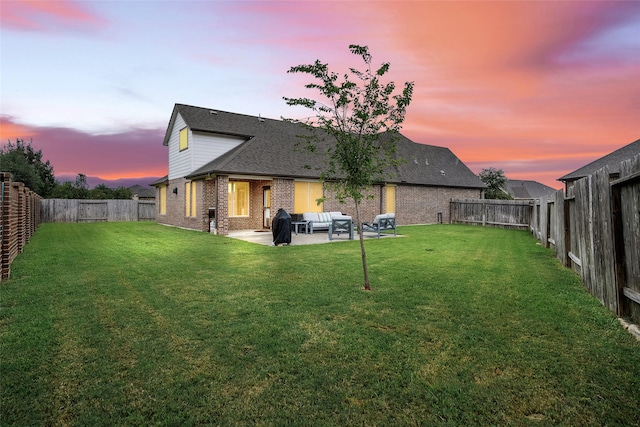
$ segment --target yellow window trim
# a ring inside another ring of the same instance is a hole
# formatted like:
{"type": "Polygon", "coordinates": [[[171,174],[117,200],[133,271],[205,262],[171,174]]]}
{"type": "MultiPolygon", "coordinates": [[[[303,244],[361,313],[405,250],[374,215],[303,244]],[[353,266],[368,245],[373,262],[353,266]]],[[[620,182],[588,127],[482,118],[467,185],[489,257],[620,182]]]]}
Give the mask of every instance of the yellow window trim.
{"type": "Polygon", "coordinates": [[[250,217],[250,192],[251,190],[249,181],[230,181],[228,185],[228,217],[250,217]]]}
{"type": "Polygon", "coordinates": [[[166,215],[166,202],[167,186],[165,185],[159,187],[159,214],[162,215],[166,215]]]}
{"type": "Polygon", "coordinates": [[[185,183],[185,217],[196,217],[197,209],[197,191],[196,182],[192,181],[185,183]]]}
{"type": "Polygon", "coordinates": [[[323,212],[323,204],[318,204],[316,200],[323,197],[323,183],[316,181],[294,181],[294,213],[315,212],[323,212]]]}
{"type": "Polygon", "coordinates": [[[386,194],[385,213],[395,213],[396,207],[396,186],[394,185],[386,185],[386,194]]]}
{"type": "Polygon", "coordinates": [[[188,128],[186,127],[182,129],[181,129],[179,133],[179,151],[187,150],[188,146],[188,128]]]}

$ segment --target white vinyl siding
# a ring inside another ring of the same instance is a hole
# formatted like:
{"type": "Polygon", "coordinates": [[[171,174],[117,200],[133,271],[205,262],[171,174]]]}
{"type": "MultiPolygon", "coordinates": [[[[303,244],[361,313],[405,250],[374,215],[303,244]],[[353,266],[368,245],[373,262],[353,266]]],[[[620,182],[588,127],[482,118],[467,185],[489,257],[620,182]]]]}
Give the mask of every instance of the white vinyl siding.
{"type": "Polygon", "coordinates": [[[179,151],[179,137],[181,129],[185,128],[186,124],[180,114],[177,114],[174,125],[171,131],[171,135],[168,143],[169,157],[169,168],[168,179],[170,180],[183,177],[190,172],[191,162],[191,158],[193,150],[189,150],[179,151]]]}
{"type": "Polygon", "coordinates": [[[194,132],[193,131],[190,147],[193,153],[192,171],[201,167],[234,148],[244,141],[243,138],[194,132]]]}
{"type": "Polygon", "coordinates": [[[175,120],[168,143],[169,157],[169,164],[168,179],[170,180],[184,177],[240,144],[244,140],[241,138],[221,135],[217,135],[195,132],[188,128],[188,137],[189,145],[188,149],[180,151],[180,130],[185,128],[186,124],[184,120],[178,112],[175,120]]]}

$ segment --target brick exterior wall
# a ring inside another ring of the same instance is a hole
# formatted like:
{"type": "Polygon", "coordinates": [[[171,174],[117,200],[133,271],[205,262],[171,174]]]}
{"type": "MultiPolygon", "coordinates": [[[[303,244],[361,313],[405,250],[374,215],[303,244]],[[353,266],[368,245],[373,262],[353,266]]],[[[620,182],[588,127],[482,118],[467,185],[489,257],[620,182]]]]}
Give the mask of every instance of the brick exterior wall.
{"type": "MultiPolygon", "coordinates": [[[[195,217],[185,217],[185,205],[186,201],[185,184],[189,181],[183,178],[170,180],[168,184],[166,196],[166,214],[162,216],[159,212],[159,205],[156,214],[156,222],[164,224],[202,231],[208,231],[208,221],[203,221],[204,217],[208,216],[208,211],[204,206],[203,192],[205,180],[195,181],[196,185],[196,192],[197,200],[195,217]],[[174,188],[177,188],[177,194],[174,193],[174,188]]],[[[159,192],[157,189],[157,200],[159,200],[159,192]]]]}
{"type": "MultiPolygon", "coordinates": [[[[380,185],[374,185],[369,193],[373,198],[366,197],[361,202],[360,209],[361,222],[369,222],[373,220],[375,216],[383,212],[384,206],[385,187],[380,185]]],[[[335,192],[331,190],[330,186],[325,186],[324,192],[326,199],[322,209],[326,212],[333,212],[337,211],[350,216],[355,220],[356,216],[355,203],[351,200],[346,200],[345,203],[341,203],[334,197],[335,192]]]]}
{"type": "Polygon", "coordinates": [[[275,216],[280,208],[284,209],[287,213],[292,214],[294,210],[294,179],[274,178],[272,182],[271,201],[271,210],[272,218],[275,216]]]}
{"type": "MultiPolygon", "coordinates": [[[[230,231],[248,229],[263,229],[263,192],[265,187],[271,187],[271,216],[272,220],[280,207],[292,215],[294,207],[294,179],[276,178],[272,180],[250,180],[250,217],[228,218],[228,176],[221,175],[214,178],[196,181],[198,202],[195,217],[185,217],[185,184],[187,180],[183,178],[170,181],[167,190],[166,215],[160,215],[158,207],[157,222],[206,232],[210,232],[209,209],[216,208],[216,226],[218,234],[227,235],[230,231]],[[173,193],[174,188],[178,188],[178,194],[173,193]]],[[[450,199],[455,198],[481,198],[481,189],[474,189],[398,185],[396,189],[396,217],[399,225],[417,224],[433,224],[439,222],[450,223],[450,199]]],[[[374,198],[366,198],[362,201],[360,211],[361,221],[371,221],[377,215],[386,211],[386,187],[382,185],[374,185],[370,193],[374,198]]],[[[338,211],[356,218],[354,201],[339,202],[330,187],[325,187],[326,200],[323,207],[324,212],[338,211]]]]}
{"type": "Polygon", "coordinates": [[[480,198],[481,189],[472,189],[441,187],[396,186],[396,216],[398,224],[402,225],[409,224],[433,224],[438,222],[438,213],[442,213],[442,223],[450,223],[450,200],[453,198],[480,198]]]}
{"type": "MultiPolygon", "coordinates": [[[[263,195],[264,187],[271,187],[271,181],[249,181],[250,185],[249,208],[249,217],[233,217],[229,218],[229,230],[240,230],[251,229],[258,230],[263,228],[263,209],[264,205],[263,200],[263,195]]],[[[273,218],[273,210],[271,213],[273,218]]]]}

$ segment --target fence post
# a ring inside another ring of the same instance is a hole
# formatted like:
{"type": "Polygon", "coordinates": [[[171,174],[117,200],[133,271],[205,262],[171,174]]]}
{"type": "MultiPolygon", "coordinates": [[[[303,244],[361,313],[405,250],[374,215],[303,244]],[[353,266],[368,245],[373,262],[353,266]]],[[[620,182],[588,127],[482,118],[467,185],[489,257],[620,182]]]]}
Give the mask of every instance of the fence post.
{"type": "Polygon", "coordinates": [[[571,242],[571,228],[570,205],[571,200],[567,198],[563,198],[563,206],[564,216],[563,220],[564,234],[564,264],[567,268],[571,268],[572,261],[568,254],[572,251],[571,242]]]}

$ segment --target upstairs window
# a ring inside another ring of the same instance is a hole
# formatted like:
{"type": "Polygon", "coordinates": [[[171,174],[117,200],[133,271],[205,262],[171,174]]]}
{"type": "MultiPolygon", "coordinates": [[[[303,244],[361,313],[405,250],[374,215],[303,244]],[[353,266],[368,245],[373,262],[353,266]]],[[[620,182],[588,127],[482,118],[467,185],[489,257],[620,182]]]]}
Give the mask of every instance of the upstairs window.
{"type": "Polygon", "coordinates": [[[188,128],[184,127],[186,128],[181,129],[179,135],[179,151],[187,150],[188,146],[188,128]]]}

